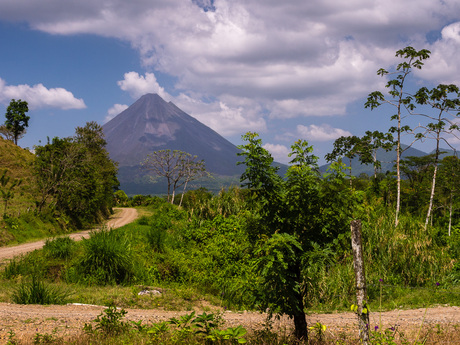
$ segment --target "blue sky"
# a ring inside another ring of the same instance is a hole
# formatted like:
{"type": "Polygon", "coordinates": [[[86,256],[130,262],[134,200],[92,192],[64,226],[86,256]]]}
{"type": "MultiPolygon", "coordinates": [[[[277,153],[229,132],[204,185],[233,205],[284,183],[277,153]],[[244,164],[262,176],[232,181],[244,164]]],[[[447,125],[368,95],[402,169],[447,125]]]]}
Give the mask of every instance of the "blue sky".
{"type": "MultiPolygon", "coordinates": [[[[417,49],[429,49],[433,53],[422,70],[414,74],[411,84],[413,90],[422,85],[431,87],[440,83],[460,83],[460,3],[456,0],[351,0],[344,2],[329,0],[306,1],[242,0],[141,0],[127,1],[117,0],[65,2],[61,0],[0,0],[0,114],[4,114],[11,98],[29,101],[31,119],[28,132],[18,144],[30,148],[55,136],[63,137],[72,135],[76,126],[82,126],[88,121],[106,122],[145,93],[155,92],[207,125],[235,144],[241,144],[240,136],[247,131],[257,131],[277,161],[286,162],[290,145],[297,139],[306,139],[314,146],[316,155],[322,157],[330,151],[334,140],[342,135],[363,135],[366,130],[386,130],[393,124],[388,120],[394,109],[387,107],[372,112],[363,106],[368,92],[384,89],[385,80],[375,74],[380,67],[390,68],[399,61],[394,57],[395,51],[409,45],[417,49]]],[[[431,142],[418,146],[428,152],[434,146],[431,142]]],[[[460,149],[460,142],[451,137],[452,144],[460,149]]],[[[414,118],[410,121],[415,124],[422,120],[414,118]]]]}

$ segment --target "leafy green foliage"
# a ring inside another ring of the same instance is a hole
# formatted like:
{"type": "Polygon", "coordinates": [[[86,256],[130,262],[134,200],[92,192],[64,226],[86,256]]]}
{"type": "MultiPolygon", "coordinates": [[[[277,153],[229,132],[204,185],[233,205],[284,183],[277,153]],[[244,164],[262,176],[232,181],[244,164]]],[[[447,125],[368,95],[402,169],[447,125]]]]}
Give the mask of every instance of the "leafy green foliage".
{"type": "Polygon", "coordinates": [[[93,122],[88,122],[85,127],[77,127],[75,136],[71,138],[54,138],[51,143],[36,147],[36,158],[34,169],[37,186],[41,196],[37,204],[39,211],[47,204],[53,209],[67,216],[80,228],[83,224],[96,222],[104,216],[108,216],[113,203],[113,189],[119,185],[116,177],[117,169],[115,163],[111,161],[105,148],[106,143],[103,137],[102,127],[93,122]]]}
{"type": "Polygon", "coordinates": [[[316,162],[317,158],[312,154],[313,148],[305,141],[298,140],[291,147],[291,164],[283,181],[276,173],[276,168],[272,167],[273,158],[262,146],[262,142],[255,133],[247,133],[243,138],[248,143],[239,147],[242,151],[241,155],[245,157],[246,170],[241,179],[241,183],[254,191],[253,201],[257,201],[253,209],[260,217],[258,233],[265,235],[259,243],[261,249],[256,252],[259,256],[255,263],[256,271],[260,279],[257,289],[259,308],[264,309],[268,307],[275,312],[289,315],[294,318],[295,334],[298,339],[307,338],[307,326],[305,318],[304,302],[305,292],[304,260],[308,251],[317,246],[327,248],[346,228],[348,219],[351,215],[348,207],[353,195],[345,190],[343,174],[333,166],[333,172],[324,180],[320,179],[316,162]],[[326,181],[328,188],[323,187],[322,181],[326,181]],[[340,207],[341,212],[337,212],[337,207],[340,207]]]}
{"type": "Polygon", "coordinates": [[[6,129],[10,131],[13,136],[14,142],[17,146],[18,139],[28,126],[28,122],[31,118],[25,114],[28,112],[28,103],[25,101],[12,99],[8,107],[5,115],[6,119],[5,123],[6,129]]]}

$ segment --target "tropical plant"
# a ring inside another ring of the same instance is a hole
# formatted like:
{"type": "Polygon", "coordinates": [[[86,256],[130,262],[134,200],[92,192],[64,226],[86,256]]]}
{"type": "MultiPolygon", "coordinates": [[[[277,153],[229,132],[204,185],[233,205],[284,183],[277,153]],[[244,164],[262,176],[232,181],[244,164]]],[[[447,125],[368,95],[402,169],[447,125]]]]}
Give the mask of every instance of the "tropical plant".
{"type": "Polygon", "coordinates": [[[385,103],[395,107],[397,113],[391,117],[391,120],[397,120],[397,125],[390,128],[389,133],[396,133],[396,152],[397,194],[395,218],[395,225],[398,225],[398,221],[400,210],[401,183],[400,166],[401,155],[405,149],[401,147],[402,134],[410,132],[411,128],[407,125],[402,124],[405,116],[405,111],[412,112],[415,108],[413,97],[406,92],[407,85],[407,79],[413,69],[421,69],[423,65],[423,61],[430,57],[431,52],[425,49],[417,51],[412,47],[408,46],[396,52],[396,56],[405,60],[398,64],[394,72],[389,72],[382,68],[377,71],[377,74],[383,77],[395,74],[394,78],[389,80],[386,86],[389,89],[388,96],[384,96],[383,92],[377,91],[370,93],[364,107],[374,109],[385,103]]]}

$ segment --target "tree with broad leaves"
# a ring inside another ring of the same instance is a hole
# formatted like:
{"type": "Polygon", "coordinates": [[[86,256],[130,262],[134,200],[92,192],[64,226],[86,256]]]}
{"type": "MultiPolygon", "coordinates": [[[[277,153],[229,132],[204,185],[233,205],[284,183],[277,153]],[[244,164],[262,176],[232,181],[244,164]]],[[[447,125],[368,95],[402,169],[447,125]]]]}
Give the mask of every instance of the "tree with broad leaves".
{"type": "Polygon", "coordinates": [[[103,137],[102,127],[94,122],[88,122],[85,127],[77,127],[75,136],[61,139],[56,137],[45,145],[36,147],[36,158],[34,164],[35,185],[41,198],[37,201],[37,207],[40,212],[46,204],[53,210],[64,214],[72,220],[73,225],[78,227],[99,221],[104,217],[109,215],[114,201],[113,196],[114,189],[118,187],[119,183],[117,179],[117,164],[110,159],[105,147],[106,143],[103,137]]]}
{"type": "Polygon", "coordinates": [[[376,178],[377,170],[380,166],[380,161],[378,161],[376,155],[379,148],[389,151],[394,145],[391,133],[384,134],[378,131],[370,132],[372,131],[366,131],[366,135],[362,137],[352,136],[342,136],[335,140],[333,151],[325,156],[325,159],[329,162],[340,160],[344,157],[349,158],[349,170],[350,186],[352,186],[352,160],[356,157],[358,157],[360,164],[374,164],[374,178],[376,178]]]}
{"type": "Polygon", "coordinates": [[[145,170],[153,172],[155,176],[165,177],[167,180],[167,200],[172,204],[174,203],[175,193],[178,187],[184,186],[184,191],[190,181],[210,175],[206,171],[204,160],[198,160],[198,157],[179,150],[168,150],[160,150],[148,155],[146,159],[141,164],[145,170]]]}
{"type": "Polygon", "coordinates": [[[364,160],[360,158],[361,163],[365,164],[369,164],[371,158],[374,168],[374,179],[376,179],[378,170],[381,168],[381,162],[377,158],[377,153],[378,149],[382,149],[388,152],[388,151],[392,150],[395,144],[392,133],[383,133],[379,131],[366,131],[365,136],[361,140],[361,144],[363,148],[363,152],[366,152],[365,159],[364,160]]]}
{"type": "Polygon", "coordinates": [[[360,152],[360,147],[361,141],[359,137],[355,136],[342,136],[335,140],[333,146],[334,146],[333,151],[325,156],[326,161],[330,162],[338,160],[341,161],[343,157],[348,158],[349,162],[349,172],[350,186],[352,186],[352,161],[360,152]]]}
{"type": "Polygon", "coordinates": [[[436,178],[438,170],[439,157],[441,152],[440,143],[443,142],[450,147],[455,150],[450,143],[448,139],[445,135],[451,136],[455,139],[460,139],[459,127],[456,121],[460,112],[460,90],[458,86],[452,84],[448,85],[441,84],[430,90],[425,87],[420,88],[415,95],[415,99],[418,104],[430,106],[436,112],[435,116],[428,113],[423,113],[417,114],[427,118],[430,122],[426,125],[419,125],[424,131],[418,135],[423,139],[434,139],[436,144],[434,159],[434,167],[431,185],[430,199],[424,227],[427,228],[432,211],[436,185],[436,178]]]}
{"type": "Polygon", "coordinates": [[[15,145],[16,145],[19,138],[25,131],[28,126],[28,122],[30,117],[25,114],[29,111],[28,106],[28,102],[24,101],[12,99],[8,107],[5,115],[6,119],[5,123],[6,129],[12,133],[15,145]]]}
{"type": "Polygon", "coordinates": [[[317,157],[313,155],[312,148],[306,141],[298,140],[291,147],[290,164],[284,180],[278,174],[278,169],[272,165],[273,159],[269,152],[262,147],[262,142],[257,133],[250,132],[242,136],[246,144],[238,146],[244,159],[242,163],[247,167],[240,179],[242,185],[251,191],[249,204],[258,221],[253,230],[257,239],[254,264],[259,278],[255,293],[258,297],[260,310],[268,308],[270,313],[285,314],[293,318],[296,339],[308,342],[308,331],[305,310],[307,301],[308,269],[314,259],[333,249],[339,240],[348,230],[348,223],[350,212],[349,205],[352,197],[347,188],[342,169],[343,165],[333,163],[330,172],[321,179],[317,164],[317,157]]]}
{"type": "Polygon", "coordinates": [[[395,218],[395,226],[397,226],[399,217],[400,207],[401,185],[400,162],[403,150],[401,146],[401,137],[403,133],[411,132],[411,128],[407,125],[403,125],[402,121],[406,114],[410,114],[415,109],[414,98],[412,95],[406,92],[406,85],[407,79],[413,69],[421,69],[423,65],[423,61],[430,57],[431,51],[424,49],[418,51],[409,46],[396,52],[396,56],[405,60],[398,64],[394,72],[389,72],[382,68],[377,71],[377,74],[383,77],[392,75],[396,77],[389,80],[386,86],[389,90],[387,97],[382,92],[378,91],[370,93],[364,107],[374,109],[385,103],[391,105],[396,108],[396,112],[390,119],[397,121],[397,125],[390,128],[390,133],[396,133],[396,150],[397,156],[396,161],[397,183],[397,194],[395,218]]]}

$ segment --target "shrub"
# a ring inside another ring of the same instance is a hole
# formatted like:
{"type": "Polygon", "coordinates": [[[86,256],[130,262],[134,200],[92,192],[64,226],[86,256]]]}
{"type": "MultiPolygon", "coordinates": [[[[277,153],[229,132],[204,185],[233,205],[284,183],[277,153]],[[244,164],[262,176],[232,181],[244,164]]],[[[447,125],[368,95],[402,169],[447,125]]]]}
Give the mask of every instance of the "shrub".
{"type": "Polygon", "coordinates": [[[134,277],[134,268],[133,257],[129,241],[119,232],[104,229],[97,232],[92,232],[89,239],[83,239],[84,256],[77,262],[75,269],[77,273],[76,278],[90,284],[95,284],[100,285],[129,283],[134,277]]]}
{"type": "Polygon", "coordinates": [[[52,287],[46,284],[38,278],[36,276],[32,276],[32,280],[25,282],[21,282],[17,289],[13,292],[12,299],[14,303],[21,304],[65,304],[68,297],[71,294],[67,291],[52,287]]]}
{"type": "Polygon", "coordinates": [[[48,256],[58,259],[66,259],[70,258],[73,253],[74,246],[75,242],[69,237],[61,237],[53,239],[47,239],[44,246],[44,249],[48,256]]]}

